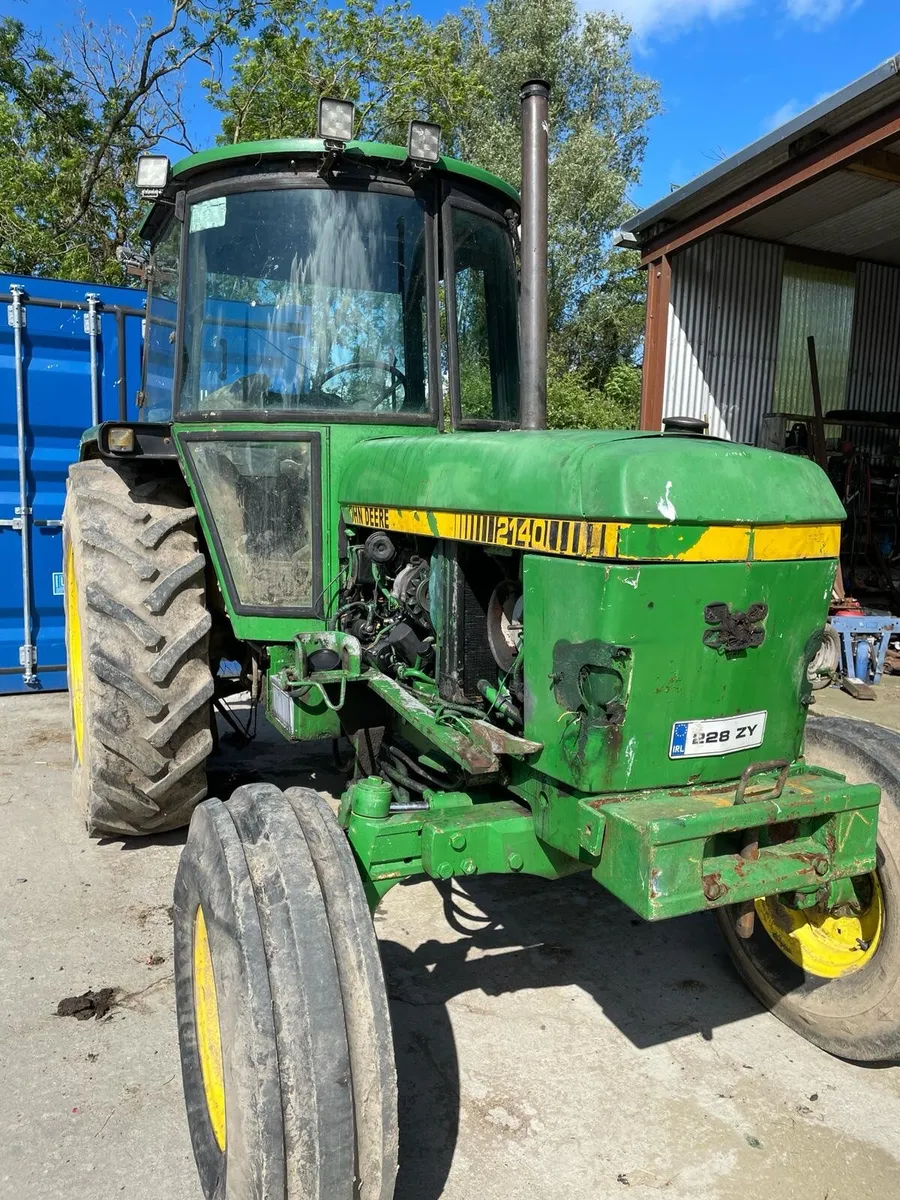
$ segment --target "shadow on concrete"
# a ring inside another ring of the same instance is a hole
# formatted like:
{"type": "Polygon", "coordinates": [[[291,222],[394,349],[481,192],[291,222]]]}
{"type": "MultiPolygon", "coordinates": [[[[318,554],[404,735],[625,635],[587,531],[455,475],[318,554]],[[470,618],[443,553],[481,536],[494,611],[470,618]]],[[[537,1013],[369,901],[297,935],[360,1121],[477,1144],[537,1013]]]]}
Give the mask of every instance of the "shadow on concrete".
{"type": "MultiPolygon", "coordinates": [[[[391,941],[382,942],[396,1045],[400,1099],[401,1155],[396,1200],[439,1200],[449,1171],[458,1132],[460,1091],[458,1057],[447,1006],[452,998],[472,991],[494,996],[523,989],[576,985],[592,997],[612,1023],[639,1049],[697,1034],[712,1041],[715,1029],[761,1012],[760,1006],[733,972],[713,920],[705,914],[654,924],[645,922],[583,875],[552,882],[516,876],[439,882],[447,923],[459,936],[452,942],[427,941],[412,951],[391,941]]],[[[530,1028],[527,1037],[540,1036],[540,1029],[530,1028]]]]}
{"type": "Polygon", "coordinates": [[[111,835],[102,837],[97,840],[98,846],[105,846],[118,845],[119,849],[124,852],[138,851],[151,846],[183,846],[187,836],[187,827],[146,836],[125,836],[111,835]]]}

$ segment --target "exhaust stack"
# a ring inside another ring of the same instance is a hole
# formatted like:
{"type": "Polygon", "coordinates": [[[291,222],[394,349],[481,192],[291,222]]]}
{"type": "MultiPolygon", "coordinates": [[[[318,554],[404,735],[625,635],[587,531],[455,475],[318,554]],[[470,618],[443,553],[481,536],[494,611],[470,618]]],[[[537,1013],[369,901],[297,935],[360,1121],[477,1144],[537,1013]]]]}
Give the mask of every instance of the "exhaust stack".
{"type": "Polygon", "coordinates": [[[520,424],[523,429],[545,429],[547,424],[547,365],[548,319],[547,283],[548,269],[548,117],[549,85],[543,80],[529,80],[520,91],[522,139],[520,330],[520,424]]]}

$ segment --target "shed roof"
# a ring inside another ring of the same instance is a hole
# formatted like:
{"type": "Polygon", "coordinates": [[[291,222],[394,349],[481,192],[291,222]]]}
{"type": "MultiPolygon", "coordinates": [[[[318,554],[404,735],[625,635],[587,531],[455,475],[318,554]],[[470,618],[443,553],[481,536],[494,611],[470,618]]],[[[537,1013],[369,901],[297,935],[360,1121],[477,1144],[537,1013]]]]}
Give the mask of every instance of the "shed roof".
{"type": "Polygon", "coordinates": [[[840,170],[806,186],[800,191],[729,226],[731,233],[813,250],[900,266],[900,141],[886,147],[886,154],[895,160],[896,177],[888,178],[863,173],[858,169],[840,170]]]}
{"type": "MultiPolygon", "coordinates": [[[[900,99],[900,55],[895,55],[874,69],[624,222],[618,239],[625,244],[639,243],[659,228],[685,220],[786,163],[795,156],[857,124],[900,99]]],[[[843,220],[848,208],[854,213],[854,230],[859,224],[855,245],[861,245],[875,234],[871,227],[864,233],[862,227],[871,215],[877,224],[891,225],[895,243],[900,204],[900,177],[894,182],[848,171],[840,171],[734,225],[730,231],[769,240],[789,241],[799,233],[798,221],[805,226],[826,224],[809,248],[834,249],[842,253],[857,253],[847,247],[842,232],[828,227],[828,221],[843,220]],[[819,191],[810,208],[810,195],[817,187],[819,191]],[[838,231],[841,246],[834,245],[838,231]]],[[[900,141],[885,149],[900,152],[900,141]]],[[[878,244],[885,241],[884,228],[878,244]]]]}

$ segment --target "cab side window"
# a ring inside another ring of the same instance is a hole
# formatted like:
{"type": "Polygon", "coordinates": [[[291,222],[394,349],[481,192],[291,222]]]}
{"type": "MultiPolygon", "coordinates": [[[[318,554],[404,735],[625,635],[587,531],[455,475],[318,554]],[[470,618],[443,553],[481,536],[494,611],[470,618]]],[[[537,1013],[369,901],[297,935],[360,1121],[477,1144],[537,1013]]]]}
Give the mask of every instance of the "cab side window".
{"type": "Polygon", "coordinates": [[[176,356],[176,319],[179,282],[179,257],[182,224],[173,218],[152,252],[148,294],[148,310],[145,329],[144,418],[149,421],[169,421],[172,417],[176,356]]]}

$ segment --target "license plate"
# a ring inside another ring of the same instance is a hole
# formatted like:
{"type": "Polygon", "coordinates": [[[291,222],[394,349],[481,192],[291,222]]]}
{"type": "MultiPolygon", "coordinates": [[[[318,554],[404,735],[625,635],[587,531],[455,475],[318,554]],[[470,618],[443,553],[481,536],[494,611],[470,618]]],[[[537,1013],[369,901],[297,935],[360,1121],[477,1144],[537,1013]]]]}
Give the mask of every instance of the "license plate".
{"type": "Polygon", "coordinates": [[[675,722],[672,729],[669,757],[674,758],[720,755],[760,746],[764,737],[767,712],[760,711],[733,717],[675,722]]]}

